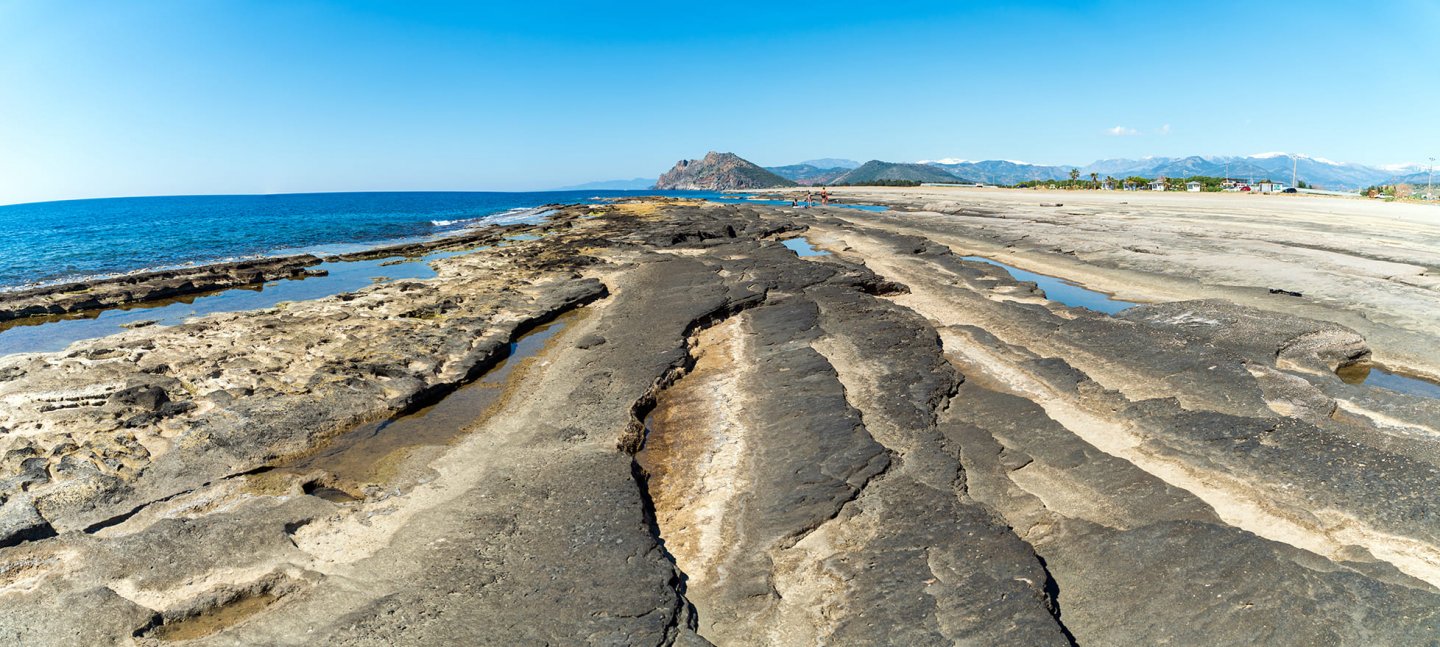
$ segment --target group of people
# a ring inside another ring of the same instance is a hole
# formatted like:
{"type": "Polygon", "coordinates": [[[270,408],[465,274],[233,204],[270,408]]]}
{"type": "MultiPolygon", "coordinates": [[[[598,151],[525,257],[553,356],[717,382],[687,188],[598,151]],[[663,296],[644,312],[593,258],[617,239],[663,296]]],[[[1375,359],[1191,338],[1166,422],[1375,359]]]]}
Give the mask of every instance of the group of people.
{"type": "MultiPolygon", "coordinates": [[[[804,201],[805,203],[804,207],[807,208],[813,206],[815,198],[815,192],[812,190],[807,190],[804,201]]],[[[828,205],[828,190],[823,187],[819,193],[819,198],[822,206],[828,205]]],[[[792,198],[792,207],[800,207],[798,198],[792,198]]]]}

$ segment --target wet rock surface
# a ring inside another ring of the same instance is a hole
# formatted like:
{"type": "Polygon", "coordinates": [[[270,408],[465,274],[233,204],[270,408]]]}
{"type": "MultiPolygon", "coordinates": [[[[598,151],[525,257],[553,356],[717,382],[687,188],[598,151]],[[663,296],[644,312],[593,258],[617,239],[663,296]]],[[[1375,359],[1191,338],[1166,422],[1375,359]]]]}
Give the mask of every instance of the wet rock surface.
{"type": "Polygon", "coordinates": [[[67,314],[116,307],[133,303],[176,298],[223,289],[259,284],[274,280],[300,278],[311,272],[305,268],[321,263],[321,259],[312,255],[259,259],[168,270],[144,272],[85,282],[60,284],[13,291],[0,292],[0,323],[30,317],[67,314]]]}
{"type": "Polygon", "coordinates": [[[434,261],[438,277],[373,285],[352,293],[78,342],[64,352],[0,357],[0,638],[11,644],[521,645],[1030,644],[1426,644],[1440,634],[1440,457],[1436,402],[1340,381],[1334,370],[1369,359],[1368,340],[1344,325],[1206,299],[1140,306],[1113,317],[1049,302],[1041,291],[881,217],[862,223],[833,209],[796,210],[658,199],[560,208],[526,238],[434,261]],[[560,316],[564,322],[496,382],[476,381],[506,358],[522,335],[560,316]],[[495,389],[471,415],[429,408],[462,387],[495,389]],[[375,450],[362,471],[343,469],[328,446],[375,450]],[[799,258],[779,241],[800,232],[829,255],[799,258]],[[353,435],[423,430],[414,442],[358,442],[353,435]]]}

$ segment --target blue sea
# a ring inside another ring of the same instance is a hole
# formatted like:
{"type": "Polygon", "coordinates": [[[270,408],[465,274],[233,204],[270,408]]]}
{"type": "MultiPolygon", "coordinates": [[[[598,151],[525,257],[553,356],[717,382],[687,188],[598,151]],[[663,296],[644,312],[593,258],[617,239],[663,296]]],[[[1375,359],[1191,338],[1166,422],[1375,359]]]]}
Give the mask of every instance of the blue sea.
{"type": "Polygon", "coordinates": [[[473,225],[504,218],[506,212],[549,204],[585,202],[593,198],[656,194],[708,196],[699,192],[649,191],[567,191],[559,192],[396,192],[122,198],[69,201],[0,206],[0,289],[186,265],[292,253],[334,253],[445,235],[473,225]]]}

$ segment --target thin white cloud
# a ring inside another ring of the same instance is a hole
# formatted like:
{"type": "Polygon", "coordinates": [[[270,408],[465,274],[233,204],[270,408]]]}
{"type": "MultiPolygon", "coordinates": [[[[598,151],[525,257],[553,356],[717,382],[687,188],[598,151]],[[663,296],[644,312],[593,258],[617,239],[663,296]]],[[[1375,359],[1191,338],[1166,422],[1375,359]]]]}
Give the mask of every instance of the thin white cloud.
{"type": "Polygon", "coordinates": [[[1171,133],[1171,124],[1165,124],[1157,130],[1158,134],[1163,135],[1167,135],[1171,133]]]}
{"type": "Polygon", "coordinates": [[[1139,134],[1139,131],[1133,128],[1118,125],[1107,130],[1106,133],[1111,136],[1134,136],[1139,134]]]}

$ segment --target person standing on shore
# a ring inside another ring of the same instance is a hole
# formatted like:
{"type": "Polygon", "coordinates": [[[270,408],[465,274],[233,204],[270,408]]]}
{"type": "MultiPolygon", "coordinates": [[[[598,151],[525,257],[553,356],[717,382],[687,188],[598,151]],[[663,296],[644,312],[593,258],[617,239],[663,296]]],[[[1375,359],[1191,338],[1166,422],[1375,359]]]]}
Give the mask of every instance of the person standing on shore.
{"type": "Polygon", "coordinates": [[[828,189],[823,187],[822,186],[821,197],[821,202],[822,206],[828,206],[828,189]]]}

